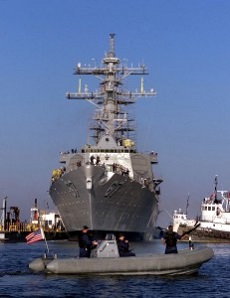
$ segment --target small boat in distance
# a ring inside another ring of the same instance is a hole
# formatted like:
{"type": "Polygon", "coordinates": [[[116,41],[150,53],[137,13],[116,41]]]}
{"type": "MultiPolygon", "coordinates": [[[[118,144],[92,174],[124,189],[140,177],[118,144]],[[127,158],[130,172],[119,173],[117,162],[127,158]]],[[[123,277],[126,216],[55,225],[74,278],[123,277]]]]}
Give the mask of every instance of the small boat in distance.
{"type": "Polygon", "coordinates": [[[191,229],[197,224],[197,220],[193,219],[188,219],[187,216],[187,212],[183,212],[182,209],[179,208],[179,210],[174,210],[173,217],[173,229],[175,232],[179,232],[179,230],[181,230],[186,231],[191,229]]]}
{"type": "Polygon", "coordinates": [[[173,224],[175,228],[175,231],[186,230],[192,228],[193,222],[200,223],[199,227],[191,234],[195,236],[199,239],[210,239],[210,241],[216,239],[216,240],[221,239],[230,241],[230,191],[217,189],[218,183],[217,176],[215,176],[214,186],[215,184],[214,190],[209,197],[204,198],[201,203],[201,214],[198,220],[187,220],[186,215],[181,211],[178,213],[176,210],[174,213],[173,220],[173,224]]]}
{"type": "Polygon", "coordinates": [[[38,204],[37,199],[35,199],[35,203],[33,207],[31,208],[30,225],[29,223],[28,227],[32,232],[40,227],[42,227],[43,230],[46,238],[46,240],[59,240],[68,239],[69,237],[68,233],[67,233],[63,224],[59,213],[54,211],[49,211],[42,209],[38,208],[38,204]]]}
{"type": "Polygon", "coordinates": [[[184,232],[193,229],[197,224],[197,220],[193,219],[189,219],[187,218],[189,203],[190,196],[188,194],[186,206],[186,210],[184,213],[180,207],[179,210],[174,210],[172,219],[173,221],[173,230],[176,232],[184,232]]]}
{"type": "Polygon", "coordinates": [[[199,230],[203,231],[205,235],[207,235],[210,237],[221,238],[230,240],[230,191],[226,190],[218,190],[217,187],[218,183],[217,176],[215,176],[215,183],[214,181],[215,186],[214,190],[210,196],[204,198],[201,204],[201,213],[200,222],[201,224],[199,230]]]}

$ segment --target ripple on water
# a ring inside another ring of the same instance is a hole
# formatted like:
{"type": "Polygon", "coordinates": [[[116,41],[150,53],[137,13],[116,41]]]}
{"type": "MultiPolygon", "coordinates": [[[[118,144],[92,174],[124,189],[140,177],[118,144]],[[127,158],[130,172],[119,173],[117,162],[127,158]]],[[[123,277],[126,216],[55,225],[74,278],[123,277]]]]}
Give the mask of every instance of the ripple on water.
{"type": "MultiPolygon", "coordinates": [[[[133,276],[65,276],[38,274],[32,274],[28,268],[28,263],[36,257],[41,256],[45,250],[44,242],[40,242],[33,245],[28,245],[24,243],[18,244],[8,244],[0,245],[1,262],[0,263],[0,277],[1,297],[56,297],[77,297],[81,296],[94,297],[149,297],[170,298],[174,297],[178,298],[183,297],[190,298],[199,297],[206,298],[222,297],[220,298],[229,297],[230,290],[228,265],[230,258],[229,244],[207,244],[214,249],[215,256],[211,261],[203,265],[197,275],[176,277],[133,276]]],[[[49,246],[51,250],[61,256],[76,256],[78,253],[77,243],[72,243],[66,242],[60,243],[50,242],[49,246]]],[[[163,252],[164,248],[159,240],[154,242],[145,244],[131,243],[132,247],[136,253],[149,254],[155,252],[163,252]]],[[[179,244],[179,250],[188,244],[179,244]]]]}

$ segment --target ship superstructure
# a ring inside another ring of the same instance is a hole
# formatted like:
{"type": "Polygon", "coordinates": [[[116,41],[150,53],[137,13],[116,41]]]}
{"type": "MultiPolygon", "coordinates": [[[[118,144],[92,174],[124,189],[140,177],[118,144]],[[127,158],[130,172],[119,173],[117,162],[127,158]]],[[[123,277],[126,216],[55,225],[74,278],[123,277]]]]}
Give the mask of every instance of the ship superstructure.
{"type": "Polygon", "coordinates": [[[186,213],[174,211],[173,219],[174,231],[184,232],[185,230],[189,230],[199,223],[198,228],[191,234],[195,237],[199,239],[207,239],[210,241],[217,240],[215,241],[225,240],[229,241],[230,237],[230,190],[218,190],[217,186],[218,184],[218,177],[216,174],[214,182],[215,187],[213,191],[210,196],[203,198],[201,204],[201,213],[198,218],[189,220],[183,216],[186,213]]]}
{"type": "Polygon", "coordinates": [[[91,230],[98,232],[115,232],[136,233],[145,235],[152,235],[158,215],[159,185],[163,180],[155,178],[152,169],[152,165],[157,163],[157,153],[152,152],[144,154],[137,151],[134,140],[135,134],[135,126],[127,111],[128,106],[135,103],[138,97],[156,96],[156,92],[152,89],[148,92],[144,90],[143,76],[148,74],[147,68],[143,65],[136,68],[123,66],[115,53],[115,35],[110,33],[110,50],[102,61],[102,67],[82,67],[80,63],[76,67],[74,74],[80,76],[79,92],[66,94],[67,99],[86,100],[95,105],[94,121],[90,128],[93,142],[84,146],[80,151],[72,150],[60,153],[60,162],[64,166],[53,171],[50,195],[58,209],[67,232],[81,231],[83,225],[88,225],[91,230]],[[100,91],[90,92],[86,86],[82,93],[81,80],[82,75],[91,75],[97,77],[100,81],[100,91]],[[131,92],[124,90],[123,80],[130,75],[141,75],[141,86],[140,91],[131,92]]]}

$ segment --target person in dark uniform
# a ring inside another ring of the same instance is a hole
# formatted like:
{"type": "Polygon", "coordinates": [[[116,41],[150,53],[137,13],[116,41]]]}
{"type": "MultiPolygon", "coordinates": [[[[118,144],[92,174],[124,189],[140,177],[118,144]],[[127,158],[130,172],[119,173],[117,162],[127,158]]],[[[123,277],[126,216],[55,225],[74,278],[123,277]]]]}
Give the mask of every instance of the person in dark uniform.
{"type": "Polygon", "coordinates": [[[168,229],[165,233],[162,239],[162,240],[165,245],[165,254],[174,253],[178,253],[177,246],[177,240],[181,239],[182,236],[177,233],[173,231],[173,226],[169,224],[168,229]]]}
{"type": "Polygon", "coordinates": [[[89,230],[88,226],[83,226],[83,228],[81,234],[79,238],[79,248],[80,246],[79,252],[79,256],[80,258],[84,257],[86,258],[90,258],[91,250],[97,246],[98,244],[96,241],[92,240],[92,238],[90,234],[89,235],[89,230]]]}
{"type": "Polygon", "coordinates": [[[117,243],[118,247],[118,249],[120,257],[136,256],[135,255],[135,253],[131,252],[131,250],[129,248],[129,242],[125,237],[123,234],[121,234],[118,239],[117,243]]]}

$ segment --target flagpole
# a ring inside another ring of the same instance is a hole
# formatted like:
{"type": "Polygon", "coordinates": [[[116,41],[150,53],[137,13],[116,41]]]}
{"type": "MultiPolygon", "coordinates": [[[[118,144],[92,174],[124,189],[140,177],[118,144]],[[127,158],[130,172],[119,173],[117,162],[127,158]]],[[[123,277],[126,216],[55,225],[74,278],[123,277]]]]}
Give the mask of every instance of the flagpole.
{"type": "Polygon", "coordinates": [[[45,234],[42,227],[40,227],[43,237],[44,238],[47,249],[47,253],[49,253],[49,249],[48,244],[46,239],[45,234]]]}

